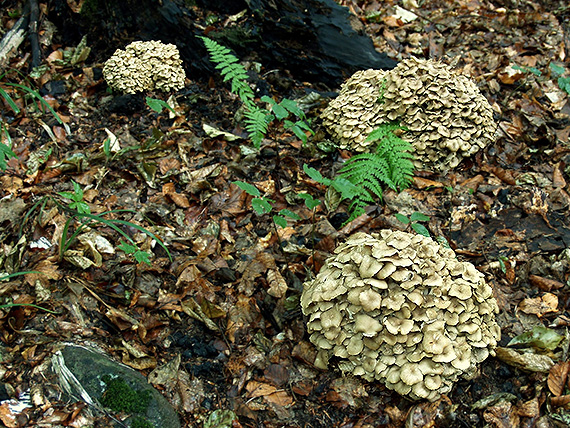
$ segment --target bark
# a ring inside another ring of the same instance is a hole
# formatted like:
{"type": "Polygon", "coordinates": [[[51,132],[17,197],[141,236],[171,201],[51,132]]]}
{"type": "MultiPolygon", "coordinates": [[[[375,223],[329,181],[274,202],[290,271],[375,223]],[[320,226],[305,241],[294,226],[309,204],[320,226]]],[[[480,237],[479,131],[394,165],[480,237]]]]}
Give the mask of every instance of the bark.
{"type": "Polygon", "coordinates": [[[359,20],[332,0],[219,0],[198,2],[199,6],[228,16],[244,9],[248,12],[235,26],[222,26],[223,16],[218,24],[204,30],[197,22],[195,12],[186,6],[184,0],[164,0],[160,2],[149,0],[126,0],[120,1],[86,0],[81,13],[72,13],[65,0],[55,0],[51,18],[59,28],[59,33],[75,40],[64,40],[63,44],[78,43],[83,34],[88,34],[88,43],[101,53],[100,61],[104,61],[118,48],[122,48],[133,40],[159,40],[177,45],[190,77],[210,76],[213,70],[201,41],[196,36],[205,34],[234,49],[241,59],[248,57],[262,63],[266,70],[275,69],[288,72],[294,79],[324,84],[331,88],[335,88],[356,70],[368,68],[392,68],[396,63],[385,55],[376,51],[370,38],[363,33],[359,20]]]}

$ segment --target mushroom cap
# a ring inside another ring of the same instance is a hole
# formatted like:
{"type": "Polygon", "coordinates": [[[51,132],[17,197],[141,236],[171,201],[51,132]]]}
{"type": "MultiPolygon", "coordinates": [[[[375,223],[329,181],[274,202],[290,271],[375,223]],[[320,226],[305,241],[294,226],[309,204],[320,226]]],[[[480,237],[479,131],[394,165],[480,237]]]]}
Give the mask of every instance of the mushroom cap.
{"type": "Polygon", "coordinates": [[[449,66],[439,61],[410,58],[402,61],[392,71],[366,70],[356,72],[342,85],[339,96],[331,101],[321,116],[325,127],[341,148],[359,152],[372,151],[374,142],[365,141],[369,134],[381,124],[396,121],[407,128],[404,138],[413,145],[418,167],[444,171],[456,167],[463,158],[472,155],[492,142],[496,131],[492,107],[479,90],[473,80],[457,73],[449,66]]]}
{"type": "Polygon", "coordinates": [[[152,90],[159,90],[167,92],[180,89],[184,87],[185,74],[177,47],[172,44],[164,44],[158,41],[137,41],[131,43],[123,50],[118,49],[106,62],[103,71],[103,76],[111,88],[126,93],[133,93],[152,90]]]}
{"type": "Polygon", "coordinates": [[[339,367],[369,381],[377,380],[409,398],[434,400],[448,392],[458,378],[476,375],[476,365],[493,353],[500,336],[500,329],[495,320],[498,307],[490,287],[472,264],[457,261],[455,254],[431,239],[399,231],[382,230],[374,234],[356,233],[337,246],[333,255],[327,260],[314,280],[305,283],[301,299],[301,307],[308,320],[307,327],[312,342],[318,349],[315,366],[324,367],[332,356],[339,357],[339,367]]]}

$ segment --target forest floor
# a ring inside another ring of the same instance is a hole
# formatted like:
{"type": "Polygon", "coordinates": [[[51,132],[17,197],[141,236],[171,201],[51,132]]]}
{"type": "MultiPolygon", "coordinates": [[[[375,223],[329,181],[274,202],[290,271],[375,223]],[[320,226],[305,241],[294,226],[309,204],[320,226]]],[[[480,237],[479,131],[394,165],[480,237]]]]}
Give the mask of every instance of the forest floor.
{"type": "MultiPolygon", "coordinates": [[[[316,148],[318,137],[305,144],[280,125],[272,126],[258,154],[240,148],[252,146],[233,117],[241,103],[215,75],[208,81],[187,80],[186,89],[173,97],[176,114],[152,111],[141,97],[115,97],[106,89],[97,52],[71,66],[56,38],[44,47],[47,65],[38,79],[26,79],[30,47],[24,42],[0,83],[22,110],[16,115],[0,97],[4,143],[8,132],[15,155],[0,176],[0,273],[35,272],[0,281],[0,376],[4,398],[31,394],[33,404],[16,416],[12,407],[0,404],[0,420],[7,426],[105,426],[110,423],[103,415],[93,419],[81,404],[63,402],[49,369],[53,349],[60,342],[95,343],[116,359],[146,375],[167,367],[173,375],[157,387],[178,411],[183,426],[286,427],[539,427],[568,426],[567,392],[570,284],[570,143],[570,65],[570,9],[565,1],[422,1],[382,2],[374,1],[341,1],[357,15],[380,50],[399,60],[409,57],[440,58],[474,80],[494,109],[498,130],[495,142],[445,175],[418,170],[412,186],[400,194],[386,190],[384,201],[345,226],[347,204],[328,210],[323,202],[312,213],[296,195],[303,191],[324,202],[326,189],[303,172],[304,163],[330,177],[349,155],[342,151],[322,152],[316,148]],[[298,302],[304,280],[319,269],[338,243],[354,232],[407,227],[393,216],[417,211],[431,217],[425,224],[432,236],[444,236],[461,259],[475,264],[492,286],[499,305],[503,348],[515,336],[542,325],[564,337],[551,351],[538,348],[536,340],[522,348],[517,361],[489,357],[473,380],[460,380],[449,395],[433,403],[408,401],[381,385],[343,374],[333,364],[327,372],[313,367],[315,352],[308,338],[298,302]],[[274,212],[286,208],[301,217],[284,228],[275,228],[270,215],[258,215],[252,208],[251,197],[232,182],[237,180],[253,184],[273,203],[274,212]],[[9,82],[38,88],[63,121],[24,105],[22,93],[9,82]],[[73,211],[88,207],[91,214],[105,213],[106,224],[96,219],[70,239],[84,219],[73,211]],[[229,424],[203,424],[216,409],[232,411],[229,424]],[[210,136],[203,124],[239,137],[230,142],[226,135],[210,136]],[[148,255],[150,264],[136,261],[126,249],[148,255]],[[397,5],[414,13],[399,18],[397,5]],[[165,247],[157,244],[144,230],[158,236],[165,247]],[[75,202],[59,192],[74,192],[75,202]]],[[[303,93],[310,85],[299,81],[291,93],[268,90],[277,100],[303,93]]],[[[8,7],[0,12],[1,28],[8,29],[18,19],[8,7]]],[[[308,112],[317,130],[319,107],[308,112]]],[[[215,25],[233,25],[221,15],[215,25]]],[[[163,93],[144,94],[167,101],[163,93]]]]}

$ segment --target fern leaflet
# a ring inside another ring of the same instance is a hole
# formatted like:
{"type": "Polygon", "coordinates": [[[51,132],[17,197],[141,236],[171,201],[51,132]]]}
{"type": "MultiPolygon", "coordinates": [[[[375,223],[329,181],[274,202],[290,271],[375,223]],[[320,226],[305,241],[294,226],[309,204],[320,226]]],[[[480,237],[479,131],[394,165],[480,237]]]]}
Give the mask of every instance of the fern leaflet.
{"type": "Polygon", "coordinates": [[[255,147],[259,149],[262,141],[268,130],[268,126],[269,124],[268,120],[267,111],[259,108],[254,108],[254,109],[246,111],[244,115],[245,117],[245,127],[255,147]]]}
{"type": "Polygon", "coordinates": [[[219,70],[225,81],[231,81],[231,91],[239,96],[239,97],[249,110],[254,106],[254,92],[247,83],[248,74],[245,68],[238,62],[238,58],[226,47],[209,38],[205,37],[199,36],[208,51],[211,61],[216,64],[215,68],[219,70]]]}
{"type": "Polygon", "coordinates": [[[379,141],[375,152],[356,155],[349,159],[339,172],[339,176],[333,182],[341,178],[346,179],[360,191],[354,193],[349,206],[349,222],[364,212],[364,208],[374,202],[374,197],[382,200],[383,190],[381,186],[385,185],[396,191],[407,188],[411,183],[414,169],[413,162],[414,157],[410,152],[414,147],[393,133],[396,129],[402,129],[398,123],[389,123],[381,125],[368,136],[367,141],[379,141]]]}

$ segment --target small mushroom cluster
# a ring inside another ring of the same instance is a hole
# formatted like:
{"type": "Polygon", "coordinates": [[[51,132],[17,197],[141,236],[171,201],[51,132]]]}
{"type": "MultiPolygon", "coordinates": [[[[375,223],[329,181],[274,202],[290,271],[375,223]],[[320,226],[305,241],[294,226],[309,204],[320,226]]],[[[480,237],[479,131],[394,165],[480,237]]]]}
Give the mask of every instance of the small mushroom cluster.
{"type": "Polygon", "coordinates": [[[446,64],[432,60],[410,59],[403,60],[391,71],[373,70],[358,71],[343,84],[339,96],[333,100],[321,115],[324,125],[341,148],[362,152],[370,150],[373,143],[365,141],[369,133],[383,123],[398,121],[408,129],[404,138],[413,144],[418,166],[443,171],[456,167],[464,157],[469,157],[493,141],[496,128],[492,108],[471,79],[455,72],[446,64]]]}
{"type": "Polygon", "coordinates": [[[171,91],[180,89],[184,87],[185,74],[177,47],[172,44],[164,44],[158,41],[137,41],[130,44],[123,50],[118,49],[106,62],[103,71],[103,76],[111,88],[126,93],[133,93],[151,90],[171,91]]]}
{"type": "Polygon", "coordinates": [[[384,382],[386,386],[409,398],[434,400],[451,390],[453,384],[459,377],[470,378],[476,374],[476,365],[493,354],[500,336],[500,329],[495,320],[498,307],[491,288],[472,264],[458,261],[452,249],[445,248],[430,238],[399,231],[382,230],[377,234],[356,233],[335,249],[335,254],[328,259],[315,279],[304,284],[301,303],[311,341],[318,349],[315,366],[325,369],[332,356],[340,358],[339,367],[369,381],[376,380],[384,382]]]}

